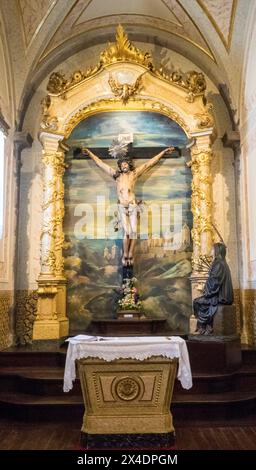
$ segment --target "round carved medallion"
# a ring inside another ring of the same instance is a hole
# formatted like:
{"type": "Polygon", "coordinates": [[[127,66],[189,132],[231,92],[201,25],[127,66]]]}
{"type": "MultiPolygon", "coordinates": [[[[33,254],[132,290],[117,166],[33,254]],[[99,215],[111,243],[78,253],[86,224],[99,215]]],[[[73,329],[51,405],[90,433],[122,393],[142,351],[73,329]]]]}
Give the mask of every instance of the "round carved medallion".
{"type": "Polygon", "coordinates": [[[125,377],[116,382],[116,384],[115,388],[116,394],[120,399],[128,401],[133,400],[139,395],[140,389],[140,384],[133,378],[129,377],[125,377]]]}

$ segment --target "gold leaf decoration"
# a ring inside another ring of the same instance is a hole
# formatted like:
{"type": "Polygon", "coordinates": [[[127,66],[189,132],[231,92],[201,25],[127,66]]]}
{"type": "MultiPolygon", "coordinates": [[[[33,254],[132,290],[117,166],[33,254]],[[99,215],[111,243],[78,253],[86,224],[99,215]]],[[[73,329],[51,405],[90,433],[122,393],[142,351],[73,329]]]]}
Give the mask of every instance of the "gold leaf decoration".
{"type": "Polygon", "coordinates": [[[206,89],[206,83],[204,75],[200,72],[195,71],[191,71],[187,73],[182,73],[175,70],[168,72],[164,71],[162,67],[158,69],[154,66],[152,57],[150,53],[142,51],[133,44],[130,41],[122,26],[120,24],[117,28],[116,39],[116,43],[109,43],[106,49],[100,55],[100,59],[97,65],[89,68],[85,71],[78,70],[73,72],[69,79],[61,71],[53,72],[50,76],[47,89],[50,95],[60,95],[64,98],[66,92],[99,72],[113,63],[122,62],[135,63],[142,66],[150,73],[159,78],[163,79],[176,86],[188,92],[187,99],[188,102],[193,102],[196,96],[203,96],[206,89]]]}
{"type": "Polygon", "coordinates": [[[130,97],[134,95],[141,90],[142,86],[142,73],[136,80],[134,84],[123,83],[123,84],[119,83],[118,80],[113,78],[111,74],[109,77],[109,81],[108,82],[112,91],[114,95],[119,97],[123,103],[124,104],[125,104],[129,101],[130,97]]]}
{"type": "Polygon", "coordinates": [[[116,43],[112,44],[109,44],[105,51],[102,52],[100,56],[100,63],[103,65],[107,65],[115,62],[122,61],[135,62],[139,64],[143,65],[150,69],[153,69],[153,64],[151,55],[147,52],[145,53],[137,48],[130,42],[126,33],[120,24],[117,28],[116,39],[116,43]]]}
{"type": "MultiPolygon", "coordinates": [[[[81,109],[70,118],[65,127],[65,137],[68,138],[68,137],[77,124],[90,115],[99,112],[111,110],[112,111],[120,109],[120,100],[115,98],[111,98],[107,100],[102,100],[96,101],[81,109]]],[[[163,104],[149,99],[141,99],[137,100],[133,96],[127,104],[127,109],[132,110],[136,110],[158,112],[163,114],[174,120],[183,128],[185,132],[189,135],[189,131],[188,127],[181,116],[176,112],[174,110],[163,104]]]]}

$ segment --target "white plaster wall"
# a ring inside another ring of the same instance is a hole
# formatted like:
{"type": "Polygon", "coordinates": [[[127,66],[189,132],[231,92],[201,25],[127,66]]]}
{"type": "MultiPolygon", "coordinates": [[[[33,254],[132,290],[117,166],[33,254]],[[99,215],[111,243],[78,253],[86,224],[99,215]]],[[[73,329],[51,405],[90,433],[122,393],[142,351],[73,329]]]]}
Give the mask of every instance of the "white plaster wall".
{"type": "Polygon", "coordinates": [[[8,53],[8,49],[4,34],[3,26],[0,15],[0,106],[2,114],[10,129],[5,141],[5,155],[4,170],[5,174],[4,181],[4,231],[3,238],[0,242],[0,290],[5,290],[12,291],[14,286],[14,259],[15,237],[16,215],[15,209],[16,199],[16,194],[15,165],[13,153],[13,114],[12,93],[11,89],[12,83],[8,53]]]}
{"type": "MultiPolygon", "coordinates": [[[[34,139],[33,147],[23,152],[23,161],[21,183],[21,191],[24,196],[20,213],[19,256],[20,268],[19,285],[23,288],[35,288],[35,281],[40,269],[40,262],[38,254],[40,249],[40,240],[34,233],[40,222],[40,201],[42,197],[41,168],[41,146],[37,138],[40,120],[40,102],[46,93],[47,77],[37,90],[32,99],[24,120],[24,130],[30,132],[34,139]],[[28,249],[22,249],[25,245],[28,249]],[[26,276],[21,274],[26,272],[26,276]]],[[[217,137],[214,145],[213,178],[214,220],[228,247],[228,259],[230,263],[234,282],[234,287],[238,287],[237,248],[236,227],[235,192],[233,152],[229,149],[223,148],[221,138],[226,131],[231,129],[229,117],[223,101],[215,85],[206,76],[207,84],[207,96],[214,106],[214,111],[217,128],[217,137]]],[[[142,43],[136,43],[142,50],[152,52],[154,57],[162,57],[167,67],[185,72],[193,70],[202,71],[188,59],[175,52],[155,46],[142,43]]],[[[100,53],[103,49],[102,45],[89,48],[74,55],[56,68],[69,75],[75,70],[84,70],[97,63],[100,53]]]]}
{"type": "Polygon", "coordinates": [[[8,81],[4,52],[4,48],[3,43],[1,37],[0,40],[0,68],[1,72],[0,89],[0,107],[2,111],[2,113],[6,116],[6,120],[7,120],[9,113],[9,101],[8,84],[7,79],[8,81]]]}
{"type": "Polygon", "coordinates": [[[41,145],[38,140],[33,143],[32,149],[27,149],[22,152],[22,168],[20,180],[19,224],[18,247],[18,262],[17,285],[17,289],[36,289],[37,285],[36,281],[40,271],[40,236],[41,216],[42,186],[41,167],[40,163],[41,157],[41,145]]]}
{"type": "Polygon", "coordinates": [[[255,51],[256,41],[256,3],[254,2],[247,28],[248,32],[247,43],[244,59],[243,78],[241,85],[241,103],[240,112],[241,120],[240,124],[241,146],[241,187],[239,196],[241,207],[241,228],[240,237],[242,242],[243,260],[242,284],[244,288],[256,288],[256,83],[255,79],[256,73],[256,55],[255,51]]]}

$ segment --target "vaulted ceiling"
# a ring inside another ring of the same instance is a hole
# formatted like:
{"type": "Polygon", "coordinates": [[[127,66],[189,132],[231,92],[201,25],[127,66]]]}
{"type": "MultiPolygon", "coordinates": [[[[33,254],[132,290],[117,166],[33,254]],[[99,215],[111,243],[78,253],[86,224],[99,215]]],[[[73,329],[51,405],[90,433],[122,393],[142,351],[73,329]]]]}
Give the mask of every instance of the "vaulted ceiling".
{"type": "Polygon", "coordinates": [[[224,82],[229,85],[232,97],[238,94],[237,86],[242,65],[243,50],[246,34],[246,25],[250,12],[250,7],[254,0],[121,0],[60,0],[0,0],[0,11],[2,20],[1,34],[5,36],[10,62],[17,108],[23,106],[39,82],[63,60],[74,53],[91,45],[105,43],[109,40],[113,41],[116,27],[120,23],[125,27],[130,39],[157,44],[179,52],[187,57],[204,70],[217,83],[224,82]],[[236,81],[232,78],[235,73],[236,81]]]}
{"type": "MultiPolygon", "coordinates": [[[[70,4],[67,13],[57,27],[49,37],[41,56],[45,56],[69,39],[92,29],[100,29],[110,25],[115,25],[120,21],[129,24],[153,26],[171,33],[186,40],[205,52],[214,60],[214,57],[206,38],[200,29],[200,25],[196,23],[179,0],[125,0],[121,2],[114,0],[108,0],[104,3],[100,0],[77,0],[68,2],[70,4]]],[[[24,40],[24,49],[28,49],[44,24],[48,19],[50,14],[54,15],[67,2],[59,0],[18,0],[19,11],[22,25],[24,40]]],[[[236,12],[237,0],[197,0],[197,2],[212,24],[227,50],[231,46],[233,24],[236,12]]]]}

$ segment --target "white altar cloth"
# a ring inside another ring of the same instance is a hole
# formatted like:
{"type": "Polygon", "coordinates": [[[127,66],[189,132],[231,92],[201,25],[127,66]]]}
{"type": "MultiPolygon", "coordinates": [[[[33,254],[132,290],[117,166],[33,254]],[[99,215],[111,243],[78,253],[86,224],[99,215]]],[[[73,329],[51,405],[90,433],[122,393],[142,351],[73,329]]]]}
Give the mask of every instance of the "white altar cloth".
{"type": "Polygon", "coordinates": [[[188,389],[192,387],[192,378],[190,365],[186,342],[181,338],[177,336],[170,336],[166,337],[162,336],[128,337],[107,337],[79,335],[67,340],[69,344],[67,352],[64,376],[64,384],[63,389],[65,393],[72,389],[74,381],[76,377],[76,372],[75,361],[78,359],[89,357],[102,359],[106,361],[113,361],[122,358],[136,359],[142,361],[153,356],[162,356],[170,359],[179,358],[179,364],[177,377],[180,381],[183,388],[188,389]]]}

